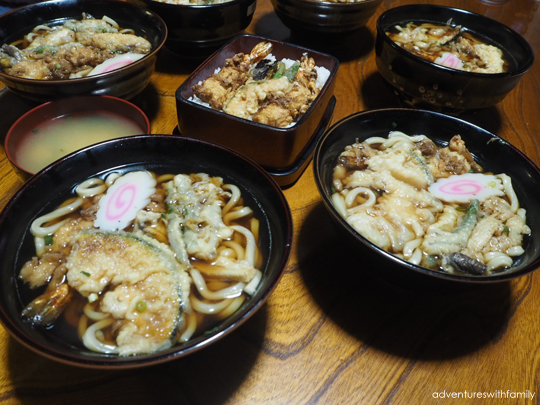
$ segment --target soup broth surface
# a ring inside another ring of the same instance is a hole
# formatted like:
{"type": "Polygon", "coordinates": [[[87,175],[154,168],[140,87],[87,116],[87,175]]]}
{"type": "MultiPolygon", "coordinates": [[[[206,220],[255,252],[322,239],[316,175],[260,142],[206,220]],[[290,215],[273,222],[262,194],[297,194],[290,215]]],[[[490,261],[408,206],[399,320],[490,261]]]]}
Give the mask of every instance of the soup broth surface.
{"type": "Polygon", "coordinates": [[[487,173],[476,161],[459,135],[453,136],[447,146],[440,146],[423,134],[410,136],[399,131],[392,131],[387,138],[373,137],[347,146],[340,155],[334,169],[333,186],[336,191],[332,196],[334,207],[350,226],[375,245],[410,263],[445,273],[483,276],[509,270],[525,251],[525,240],[532,232],[526,222],[526,210],[521,207],[509,176],[504,173],[487,173]]]}
{"type": "Polygon", "coordinates": [[[30,172],[35,173],[61,157],[87,146],[112,139],[140,134],[143,132],[139,125],[120,115],[107,111],[95,111],[91,112],[80,112],[51,119],[41,124],[23,136],[15,152],[15,159],[19,166],[30,172]]]}
{"type": "Polygon", "coordinates": [[[27,79],[48,80],[60,80],[86,77],[90,75],[100,74],[133,62],[150,53],[153,45],[145,38],[137,35],[133,29],[120,26],[114,19],[105,16],[99,20],[84,12],[81,20],[71,19],[40,24],[13,41],[3,44],[0,48],[0,68],[10,75],[27,79]]]}
{"type": "Polygon", "coordinates": [[[259,247],[261,228],[255,212],[247,205],[240,188],[218,176],[201,173],[171,173],[157,174],[143,169],[124,173],[112,172],[103,177],[88,178],[76,186],[74,193],[55,209],[35,219],[30,225],[32,257],[21,266],[19,277],[28,303],[21,313],[22,319],[36,327],[45,328],[55,339],[96,352],[124,356],[148,354],[164,350],[206,333],[212,333],[221,322],[231,316],[256,292],[262,278],[263,254],[259,247]]]}
{"type": "Polygon", "coordinates": [[[417,56],[443,66],[455,69],[478,73],[502,73],[509,70],[509,64],[507,55],[499,46],[471,32],[459,25],[439,24],[424,22],[411,22],[404,24],[398,24],[388,29],[386,33],[390,39],[403,48],[417,56]]]}

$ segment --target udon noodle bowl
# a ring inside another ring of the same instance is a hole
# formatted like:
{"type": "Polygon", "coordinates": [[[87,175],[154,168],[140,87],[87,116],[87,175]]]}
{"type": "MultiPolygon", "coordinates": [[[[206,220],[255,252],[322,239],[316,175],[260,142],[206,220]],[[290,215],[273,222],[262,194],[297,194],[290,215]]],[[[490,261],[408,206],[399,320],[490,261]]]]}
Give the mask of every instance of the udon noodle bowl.
{"type": "Polygon", "coordinates": [[[134,171],[123,174],[113,173],[104,178],[90,178],[77,186],[73,195],[56,209],[34,220],[31,231],[35,239],[36,255],[23,266],[20,272],[20,280],[38,294],[22,311],[22,317],[36,327],[51,328],[53,333],[69,329],[76,333],[82,344],[92,351],[126,356],[153,353],[187,341],[213,329],[220,322],[230,316],[257,290],[262,274],[259,269],[263,260],[259,247],[259,223],[252,209],[246,206],[239,187],[204,173],[158,175],[147,171],[134,171]]]}
{"type": "Polygon", "coordinates": [[[3,44],[0,50],[0,65],[7,74],[22,78],[44,80],[58,80],[80,78],[108,72],[135,62],[151,52],[152,46],[148,40],[136,34],[133,29],[123,28],[114,20],[105,15],[100,20],[84,13],[81,20],[69,20],[61,24],[42,24],[35,27],[22,38],[10,44],[3,44]]]}
{"type": "Polygon", "coordinates": [[[409,22],[409,23],[395,26],[386,33],[392,41],[413,54],[431,62],[454,69],[478,73],[501,73],[508,70],[508,63],[502,49],[486,42],[477,36],[467,31],[464,27],[447,24],[422,23],[409,22]]]}
{"type": "Polygon", "coordinates": [[[411,263],[434,270],[454,274],[487,275],[508,270],[517,258],[524,253],[524,239],[532,232],[526,222],[526,210],[521,207],[510,177],[503,173],[486,173],[474,158],[459,135],[454,136],[447,146],[440,147],[424,135],[411,136],[395,130],[387,138],[373,137],[350,145],[340,154],[333,176],[334,193],[332,199],[335,208],[351,227],[375,245],[411,263]]]}

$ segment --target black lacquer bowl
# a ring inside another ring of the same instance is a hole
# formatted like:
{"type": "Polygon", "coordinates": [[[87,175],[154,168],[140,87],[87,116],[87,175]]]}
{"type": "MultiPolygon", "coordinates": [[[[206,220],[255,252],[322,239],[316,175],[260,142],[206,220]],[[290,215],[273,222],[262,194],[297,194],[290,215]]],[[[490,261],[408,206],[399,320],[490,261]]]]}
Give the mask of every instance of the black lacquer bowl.
{"type": "Polygon", "coordinates": [[[326,208],[344,241],[349,245],[342,254],[353,254],[360,258],[358,267],[374,273],[388,280],[406,284],[434,280],[444,284],[448,282],[475,283],[488,283],[504,281],[522,276],[532,272],[540,266],[540,216],[536,215],[540,199],[540,171],[536,165],[521,152],[506,141],[483,129],[458,118],[431,111],[411,109],[380,109],[361,112],[345,117],[330,128],[317,145],[314,155],[313,164],[316,182],[326,208]],[[398,130],[410,135],[424,134],[440,146],[445,146],[454,135],[459,134],[474,157],[486,172],[505,173],[511,177],[513,186],[522,207],[527,210],[527,223],[533,233],[525,239],[525,253],[514,261],[514,265],[506,271],[483,276],[444,273],[414,265],[380,248],[355,231],[341,216],[332,204],[333,186],[332,182],[333,170],[337,163],[337,158],[346,146],[373,136],[387,137],[389,132],[398,130]]]}
{"type": "Polygon", "coordinates": [[[243,32],[251,23],[256,7],[256,0],[233,0],[220,3],[210,3],[205,5],[185,4],[173,4],[152,0],[141,0],[147,8],[160,16],[165,22],[168,28],[168,36],[165,47],[174,53],[187,58],[205,58],[233,37],[243,32]]]}
{"type": "Polygon", "coordinates": [[[70,19],[81,19],[84,12],[100,19],[105,15],[117,21],[121,27],[134,29],[135,33],[144,37],[152,44],[152,51],[144,57],[128,65],[109,72],[89,77],[60,80],[42,80],[22,78],[8,75],[0,68],[0,78],[11,91],[28,99],[41,102],[63,97],[83,95],[109,95],[130,100],[147,86],[154,71],[159,51],[164,44],[167,36],[167,27],[160,17],[144,8],[124,1],[104,0],[54,0],[33,4],[15,9],[0,16],[0,44],[9,43],[20,39],[37,25],[49,23],[61,24],[70,19]]]}
{"type": "Polygon", "coordinates": [[[271,0],[277,16],[290,30],[304,35],[317,34],[330,35],[351,33],[363,27],[375,12],[377,8],[382,2],[382,0],[367,0],[351,2],[335,2],[312,0],[271,0]]]}
{"type": "Polygon", "coordinates": [[[51,359],[73,365],[92,368],[130,368],[146,366],[176,359],[202,349],[231,333],[259,310],[277,284],[283,272],[290,253],[293,233],[291,213],[281,190],[266,172],[251,161],[229,149],[199,140],[167,135],[146,135],[116,139],[83,149],[57,161],[32,177],[13,197],[0,215],[0,254],[2,258],[0,265],[0,320],[9,333],[25,346],[51,359]],[[30,223],[38,216],[51,211],[69,195],[73,192],[75,186],[90,177],[103,176],[112,171],[123,172],[142,169],[163,173],[185,173],[202,172],[221,177],[239,187],[246,202],[260,220],[260,239],[264,262],[261,268],[263,275],[262,280],[253,296],[247,299],[237,311],[211,331],[188,342],[154,354],[126,357],[91,352],[77,342],[63,340],[48,330],[34,328],[28,323],[23,322],[20,315],[22,309],[29,301],[27,287],[20,284],[17,278],[22,265],[35,254],[33,238],[29,231],[30,223]]]}
{"type": "Polygon", "coordinates": [[[332,99],[339,62],[336,58],[330,55],[292,44],[252,35],[239,35],[203,62],[184,82],[176,91],[178,126],[181,134],[190,137],[203,139],[229,147],[245,155],[266,169],[276,173],[282,173],[296,167],[303,158],[319,133],[325,130],[333,109],[332,99]],[[265,41],[270,42],[273,46],[271,54],[278,60],[285,59],[300,60],[304,52],[314,58],[316,66],[327,68],[328,77],[319,94],[304,114],[291,126],[280,128],[237,117],[198,103],[193,98],[193,86],[207,79],[218,69],[225,66],[226,60],[239,53],[248,53],[259,43],[265,41]]]}
{"type": "Polygon", "coordinates": [[[414,106],[425,107],[439,111],[456,112],[493,106],[505,98],[531,66],[534,60],[533,51],[525,39],[508,27],[494,20],[468,11],[436,5],[407,5],[389,9],[380,16],[377,22],[376,55],[376,63],[379,72],[383,77],[406,102],[414,106]],[[423,59],[400,47],[389,38],[386,32],[397,24],[403,25],[411,21],[417,23],[428,22],[445,25],[450,20],[453,25],[460,25],[474,35],[502,49],[508,59],[509,67],[507,72],[491,74],[470,72],[449,68],[423,59]]]}

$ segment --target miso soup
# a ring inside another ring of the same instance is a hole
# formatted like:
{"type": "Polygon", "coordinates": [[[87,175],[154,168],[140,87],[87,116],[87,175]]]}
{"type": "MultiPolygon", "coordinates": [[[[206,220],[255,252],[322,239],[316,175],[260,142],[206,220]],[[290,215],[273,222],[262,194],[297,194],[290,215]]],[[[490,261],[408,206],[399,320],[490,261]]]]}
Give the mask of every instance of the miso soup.
{"type": "Polygon", "coordinates": [[[140,126],[122,115],[107,111],[91,111],[74,113],[49,120],[37,126],[23,136],[15,152],[15,160],[18,166],[31,173],[37,172],[56,160],[70,153],[87,146],[111,139],[140,134],[144,132],[140,126]]]}

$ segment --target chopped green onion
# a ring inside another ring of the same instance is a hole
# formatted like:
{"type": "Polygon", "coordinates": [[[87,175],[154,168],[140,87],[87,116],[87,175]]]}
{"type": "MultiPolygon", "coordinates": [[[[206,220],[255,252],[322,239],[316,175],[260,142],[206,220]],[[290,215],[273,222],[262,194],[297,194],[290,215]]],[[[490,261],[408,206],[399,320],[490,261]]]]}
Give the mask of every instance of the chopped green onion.
{"type": "Polygon", "coordinates": [[[53,244],[53,236],[51,235],[47,235],[44,237],[44,241],[45,245],[49,246],[53,244]]]}
{"type": "Polygon", "coordinates": [[[90,277],[91,274],[90,273],[85,271],[81,271],[81,274],[86,275],[84,276],[90,277]]]}
{"type": "Polygon", "coordinates": [[[214,327],[213,329],[205,331],[203,334],[204,335],[209,335],[214,333],[218,331],[218,327],[214,327]]]}
{"type": "Polygon", "coordinates": [[[284,63],[280,61],[279,63],[278,61],[278,67],[273,77],[275,79],[277,79],[281,77],[285,71],[286,68],[284,63]]]}
{"type": "Polygon", "coordinates": [[[300,66],[301,65],[297,62],[296,62],[282,74],[290,81],[293,81],[296,76],[300,66]]]}
{"type": "Polygon", "coordinates": [[[427,165],[422,156],[417,154],[416,152],[411,150],[409,153],[418,164],[419,164],[423,171],[429,184],[431,184],[434,182],[434,178],[432,173],[430,169],[427,165]]]}
{"type": "Polygon", "coordinates": [[[146,310],[147,309],[147,305],[146,302],[142,301],[138,301],[136,305],[136,309],[138,312],[142,312],[146,310]]]}

